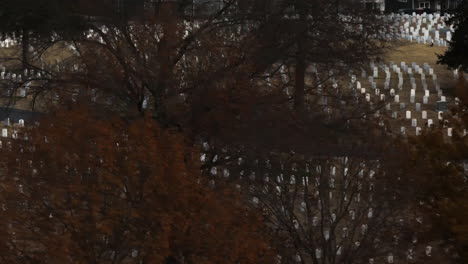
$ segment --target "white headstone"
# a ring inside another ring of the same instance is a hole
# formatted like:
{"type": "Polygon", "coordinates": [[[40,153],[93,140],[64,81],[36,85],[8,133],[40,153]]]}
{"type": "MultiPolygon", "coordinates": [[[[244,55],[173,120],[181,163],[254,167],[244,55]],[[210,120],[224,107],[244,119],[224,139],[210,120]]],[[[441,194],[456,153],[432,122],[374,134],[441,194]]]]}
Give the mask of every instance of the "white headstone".
{"type": "Polygon", "coordinates": [[[411,119],[411,111],[407,110],[406,113],[406,119],[411,119]]]}
{"type": "Polygon", "coordinates": [[[394,258],[392,254],[391,254],[387,256],[387,263],[392,264],[394,263],[394,258]]]}
{"type": "Polygon", "coordinates": [[[19,91],[19,97],[23,97],[22,98],[26,97],[26,89],[24,88],[20,88],[19,91]]]}
{"type": "Polygon", "coordinates": [[[432,253],[432,247],[431,246],[427,246],[425,252],[427,257],[428,255],[430,257],[432,253]]]}
{"type": "Polygon", "coordinates": [[[321,259],[322,252],[321,249],[317,249],[316,248],[315,253],[317,259],[321,259]]]}
{"type": "Polygon", "coordinates": [[[428,98],[430,97],[426,96],[423,96],[423,104],[428,104],[428,98]]]}

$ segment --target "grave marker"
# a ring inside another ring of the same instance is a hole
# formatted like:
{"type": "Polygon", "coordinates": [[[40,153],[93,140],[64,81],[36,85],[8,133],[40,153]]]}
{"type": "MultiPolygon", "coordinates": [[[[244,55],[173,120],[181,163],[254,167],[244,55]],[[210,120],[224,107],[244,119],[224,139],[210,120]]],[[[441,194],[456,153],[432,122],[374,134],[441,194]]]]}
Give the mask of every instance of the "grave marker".
{"type": "Polygon", "coordinates": [[[422,119],[427,119],[427,111],[422,111],[422,119]]]}

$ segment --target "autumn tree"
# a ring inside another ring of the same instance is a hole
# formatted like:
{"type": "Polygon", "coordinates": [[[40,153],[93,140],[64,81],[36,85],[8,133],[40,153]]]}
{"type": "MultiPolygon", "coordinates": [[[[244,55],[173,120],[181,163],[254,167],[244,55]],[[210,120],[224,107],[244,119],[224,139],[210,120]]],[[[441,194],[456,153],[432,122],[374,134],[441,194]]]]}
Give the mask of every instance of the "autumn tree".
{"type": "Polygon", "coordinates": [[[220,186],[215,190],[210,188],[198,169],[196,151],[185,144],[183,136],[173,131],[161,129],[151,118],[125,121],[119,118],[100,118],[85,108],[78,107],[67,111],[59,111],[46,118],[36,127],[25,129],[17,140],[2,142],[2,153],[6,157],[2,162],[1,204],[2,242],[0,259],[2,263],[272,263],[272,254],[261,219],[256,213],[246,207],[235,192],[226,187],[220,186]]]}
{"type": "Polygon", "coordinates": [[[461,100],[464,105],[467,105],[468,103],[468,85],[464,75],[462,74],[460,74],[456,84],[455,87],[455,93],[457,97],[461,100]]]}
{"type": "Polygon", "coordinates": [[[467,249],[468,251],[468,221],[467,223],[468,216],[466,212],[468,211],[468,204],[466,192],[463,196],[460,196],[455,199],[451,199],[447,200],[440,204],[442,218],[439,222],[444,229],[452,235],[455,240],[455,245],[457,252],[457,259],[459,263],[466,263],[468,260],[467,249]]]}
{"type": "MultiPolygon", "coordinates": [[[[193,145],[210,146],[208,154],[204,153],[203,174],[215,177],[208,183],[220,189],[230,175],[255,208],[264,209],[266,222],[276,231],[283,260],[312,263],[366,262],[394,257],[396,259],[410,259],[411,240],[406,229],[419,225],[408,217],[409,170],[400,171],[400,164],[389,162],[399,155],[385,156],[380,154],[389,151],[380,144],[389,140],[372,117],[379,104],[371,106],[345,86],[349,85],[349,76],[382,51],[387,42],[384,19],[362,9],[353,1],[211,1],[223,4],[199,16],[183,16],[188,9],[196,10],[202,6],[190,6],[187,1],[175,1],[180,4],[175,15],[172,6],[156,2],[154,14],[139,20],[89,23],[89,31],[69,41],[58,39],[74,54],[51,65],[35,64],[39,75],[22,81],[22,85],[33,79],[36,85],[29,87],[29,92],[52,106],[85,100],[96,106],[117,111],[129,120],[148,113],[162,127],[175,129],[185,134],[193,145]],[[232,168],[246,160],[251,169],[232,168]]],[[[63,247],[90,253],[82,262],[89,262],[99,257],[128,260],[137,234],[156,234],[155,238],[164,242],[169,254],[152,256],[153,242],[136,249],[136,257],[146,256],[150,260],[165,259],[168,255],[171,261],[203,263],[198,257],[207,255],[205,250],[224,251],[214,246],[192,249],[196,241],[207,233],[191,233],[211,227],[210,222],[182,200],[201,201],[203,196],[170,197],[168,193],[193,193],[183,188],[195,188],[195,192],[206,193],[191,176],[192,181],[179,185],[179,166],[166,166],[167,171],[159,171],[153,160],[162,153],[172,153],[173,141],[161,142],[147,135],[168,135],[150,121],[130,124],[130,128],[85,117],[65,128],[66,118],[58,114],[58,121],[49,121],[39,127],[47,132],[47,139],[40,135],[32,137],[40,147],[33,151],[25,147],[15,149],[7,167],[21,171],[17,181],[9,177],[5,194],[7,201],[43,201],[22,205],[37,210],[44,217],[37,220],[39,233],[45,228],[54,234],[65,234],[67,244],[22,240],[4,247],[23,250],[21,242],[37,245],[38,251],[26,252],[29,258],[63,247]],[[148,186],[137,183],[137,194],[144,193],[150,200],[164,203],[164,210],[154,212],[145,205],[144,217],[158,224],[161,232],[154,231],[152,224],[141,232],[131,233],[129,240],[120,239],[127,236],[127,227],[140,231],[141,216],[122,215],[109,209],[110,204],[125,208],[125,213],[134,210],[126,201],[128,195],[135,195],[122,186],[128,177],[114,179],[109,172],[125,171],[122,175],[167,175],[167,184],[155,185],[160,176],[155,176],[148,186]],[[92,249],[73,230],[102,235],[102,241],[91,235],[92,249]],[[178,234],[170,223],[198,219],[178,234]],[[84,223],[97,223],[90,226],[74,219],[76,210],[86,210],[84,223]],[[110,223],[103,220],[109,212],[124,220],[110,223]],[[176,207],[185,209],[178,217],[168,216],[176,207]],[[13,195],[21,190],[27,197],[22,200],[13,195]],[[55,185],[53,196],[41,196],[55,185]],[[121,251],[121,242],[130,241],[126,251],[121,251]],[[66,178],[48,178],[65,171],[66,178]],[[66,208],[71,213],[57,214],[58,208],[66,208]],[[90,189],[106,195],[87,194],[90,189]],[[97,179],[106,185],[97,185],[90,180],[97,179]],[[109,184],[122,192],[110,192],[109,184]],[[34,185],[39,178],[48,184],[34,185]],[[128,138],[115,131],[127,131],[128,138]],[[103,135],[102,145],[95,135],[103,135]],[[161,143],[164,150],[154,152],[161,143]],[[62,201],[72,201],[72,208],[62,201]],[[112,148],[124,148],[123,153],[112,148]],[[77,157],[89,157],[82,162],[77,157]]],[[[14,222],[4,236],[29,234],[14,222]]],[[[31,215],[13,210],[10,215],[27,224],[31,215]]],[[[171,156],[184,157],[183,152],[165,157],[161,164],[174,164],[171,156]]],[[[66,254],[51,257],[61,261],[66,254]]],[[[255,255],[246,259],[255,263],[255,255]]],[[[184,168],[187,175],[195,172],[184,168]]]]}
{"type": "MultiPolygon", "coordinates": [[[[368,154],[381,151],[375,141],[368,140],[373,133],[381,133],[381,129],[373,122],[371,115],[375,109],[347,89],[350,74],[379,53],[385,40],[384,20],[363,11],[349,0],[338,6],[326,1],[281,1],[276,5],[269,1],[256,1],[251,5],[246,1],[222,1],[223,5],[189,21],[174,14],[169,6],[159,5],[157,14],[131,23],[90,24],[91,31],[69,44],[75,55],[57,64],[40,69],[39,85],[29,90],[35,94],[45,95],[43,100],[58,104],[83,98],[118,111],[124,116],[132,118],[147,112],[164,127],[175,128],[188,136],[192,144],[204,146],[207,142],[211,146],[209,155],[204,156],[203,172],[216,177],[237,176],[239,185],[248,200],[256,199],[256,206],[265,210],[265,216],[270,228],[277,231],[277,241],[286,241],[281,247],[282,259],[290,261],[338,262],[345,259],[352,261],[367,261],[371,258],[382,259],[394,254],[395,258],[406,258],[402,243],[394,251],[392,238],[385,235],[398,233],[405,227],[388,215],[402,213],[402,205],[394,201],[390,191],[377,192],[382,195],[371,202],[364,192],[370,188],[370,171],[383,180],[373,186],[380,191],[389,183],[391,175],[377,172],[379,163],[368,154]],[[299,161],[301,172],[293,175],[281,168],[282,158],[277,160],[268,183],[250,186],[248,181],[263,179],[264,174],[255,168],[250,172],[230,168],[239,160],[265,160],[268,154],[282,157],[291,155],[295,157],[296,153],[309,157],[299,161]],[[349,186],[332,194],[335,198],[329,199],[331,175],[327,168],[333,166],[343,171],[348,165],[338,158],[348,156],[352,162],[347,173],[336,174],[336,186],[349,186]],[[363,188],[362,202],[356,205],[357,188],[363,188]],[[343,228],[354,229],[353,234],[343,238],[343,228]],[[351,147],[359,143],[366,146],[356,153],[351,147]],[[356,214],[357,220],[350,220],[350,207],[356,214]],[[311,205],[302,213],[302,202],[311,205]],[[397,230],[390,231],[388,227],[394,224],[397,230]],[[276,187],[281,188],[281,195],[277,196],[276,187]],[[313,174],[319,165],[323,170],[313,174]],[[332,222],[332,214],[340,218],[332,222]],[[311,158],[308,171],[305,163],[311,158]],[[316,225],[315,216],[322,222],[316,225]],[[379,243],[384,245],[373,252],[379,243]],[[365,148],[367,156],[360,156],[365,148]],[[334,204],[346,200],[351,203],[334,204]],[[278,173],[285,175],[277,180],[278,173]],[[360,169],[367,171],[360,176],[360,169]],[[326,239],[325,230],[331,238],[326,239]],[[317,178],[320,184],[312,183],[317,178]],[[309,180],[310,185],[301,184],[309,180]]],[[[218,187],[225,183],[216,178],[209,183],[218,187]]]]}
{"type": "Polygon", "coordinates": [[[405,164],[408,172],[412,177],[412,184],[418,186],[414,191],[414,195],[419,200],[426,215],[430,218],[433,228],[430,233],[440,237],[448,256],[457,263],[466,263],[466,246],[467,224],[465,210],[468,192],[466,169],[467,153],[468,147],[465,132],[467,119],[465,98],[461,97],[459,105],[446,114],[447,122],[434,127],[416,138],[412,138],[408,143],[408,153],[405,164]],[[453,130],[451,138],[447,135],[449,129],[453,130]]]}

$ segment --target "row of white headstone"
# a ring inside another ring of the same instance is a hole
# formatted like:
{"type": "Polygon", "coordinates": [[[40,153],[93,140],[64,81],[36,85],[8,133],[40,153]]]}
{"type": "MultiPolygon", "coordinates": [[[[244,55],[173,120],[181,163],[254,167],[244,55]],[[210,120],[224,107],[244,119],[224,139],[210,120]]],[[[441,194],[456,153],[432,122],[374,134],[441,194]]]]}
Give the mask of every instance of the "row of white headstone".
{"type": "MultiPolygon", "coordinates": [[[[413,67],[415,73],[419,73],[425,94],[423,98],[423,103],[427,104],[430,96],[424,70],[430,75],[431,75],[436,89],[438,93],[441,98],[441,101],[445,101],[445,97],[443,96],[437,81],[437,75],[434,74],[434,69],[430,67],[426,62],[423,67],[424,68],[419,67],[416,63],[412,62],[412,68],[406,66],[405,62],[401,63],[403,71],[407,72],[410,77],[411,87],[411,103],[415,103],[416,89],[416,80],[413,74],[413,67]]],[[[369,76],[369,81],[372,87],[375,91],[376,95],[380,96],[382,101],[385,99],[385,95],[380,95],[380,89],[377,88],[377,84],[374,80],[374,78],[378,78],[378,67],[371,63],[371,67],[373,70],[373,76],[369,76]]],[[[404,77],[403,73],[398,65],[391,63],[391,66],[394,72],[398,74],[398,88],[399,90],[403,89],[404,77]]],[[[389,89],[391,77],[390,68],[384,65],[386,77],[384,89],[389,89]]],[[[361,91],[362,95],[366,93],[366,89],[362,87],[361,83],[358,81],[356,81],[356,77],[353,74],[351,81],[352,83],[356,82],[356,88],[361,91]]],[[[395,97],[395,102],[399,103],[399,96],[396,94],[395,89],[391,88],[390,91],[390,95],[395,97]]],[[[362,77],[365,77],[366,75],[365,71],[363,71],[362,77]]],[[[370,94],[366,94],[366,99],[369,99],[370,94]]]]}
{"type": "Polygon", "coordinates": [[[448,15],[442,16],[439,14],[425,14],[421,15],[417,14],[409,15],[391,15],[395,22],[395,27],[399,28],[397,35],[400,39],[404,39],[413,42],[425,44],[433,42],[437,46],[448,46],[448,44],[452,39],[452,34],[455,30],[453,25],[447,25],[446,21],[452,16],[448,15]],[[445,39],[440,35],[445,31],[445,39]]]}
{"type": "Polygon", "coordinates": [[[1,39],[0,40],[0,48],[9,48],[18,45],[20,42],[19,38],[16,37],[16,35],[12,35],[10,36],[8,35],[1,39]]]}
{"type": "MultiPolygon", "coordinates": [[[[23,119],[19,119],[17,124],[13,125],[19,127],[24,127],[25,125],[25,121],[23,119]]],[[[8,137],[9,133],[8,132],[8,128],[2,128],[2,137],[8,137]]],[[[8,126],[8,127],[12,125],[9,118],[8,117],[5,121],[5,125],[8,126]]],[[[15,130],[13,130],[12,137],[16,137],[13,135],[16,135],[17,131],[15,130]]]]}
{"type": "MultiPolygon", "coordinates": [[[[27,69],[29,68],[24,69],[21,73],[10,72],[5,66],[0,66],[0,79],[2,80],[21,81],[28,79],[26,78],[37,77],[41,77],[42,75],[40,71],[37,71],[33,69],[27,69]]],[[[40,66],[43,67],[44,69],[44,66],[40,66]]]]}
{"type": "MultiPolygon", "coordinates": [[[[437,94],[440,102],[446,102],[447,100],[443,94],[439,84],[434,70],[428,63],[424,63],[422,67],[414,62],[407,66],[405,62],[400,62],[400,66],[390,61],[390,67],[384,64],[380,64],[378,68],[375,63],[371,63],[371,68],[372,76],[369,76],[369,81],[375,92],[366,92],[366,90],[357,79],[355,75],[351,75],[351,83],[357,83],[355,87],[359,90],[361,94],[365,95],[366,101],[371,101],[371,98],[374,93],[381,101],[385,101],[386,97],[386,94],[381,94],[381,90],[377,88],[377,84],[373,79],[379,77],[379,68],[383,68],[386,76],[385,81],[385,89],[389,88],[389,83],[391,78],[391,74],[390,70],[398,74],[398,89],[391,88],[389,95],[393,98],[395,103],[399,103],[400,110],[405,110],[406,106],[406,103],[400,101],[400,95],[396,92],[403,89],[404,76],[409,76],[411,85],[410,94],[410,103],[414,105],[414,110],[417,112],[421,112],[421,120],[427,120],[426,124],[428,128],[434,124],[433,120],[428,118],[428,111],[422,109],[422,105],[429,104],[429,100],[431,95],[426,80],[426,74],[432,77],[437,94]],[[416,102],[416,90],[417,88],[415,74],[419,75],[421,80],[424,93],[422,99],[422,104],[420,102],[416,102]]],[[[411,126],[416,129],[416,135],[421,134],[421,128],[417,126],[417,119],[411,117],[411,110],[408,109],[405,116],[407,120],[411,120],[411,126]]],[[[388,111],[392,111],[392,107],[391,103],[386,103],[384,108],[388,111]]],[[[391,114],[392,118],[397,119],[400,114],[396,111],[391,114]]],[[[442,112],[440,110],[437,114],[438,120],[443,120],[442,112]]],[[[403,126],[401,128],[401,133],[406,134],[407,128],[403,126]]],[[[452,130],[450,127],[447,131],[448,136],[452,136],[452,130]]],[[[380,111],[376,111],[375,117],[380,117],[380,111]]],[[[367,76],[364,70],[361,77],[365,78],[367,76]]]]}
{"type": "MultiPolygon", "coordinates": [[[[9,132],[8,128],[2,128],[1,135],[4,139],[5,138],[9,137],[9,132]]],[[[25,123],[23,119],[20,119],[17,125],[20,127],[24,127],[25,125],[25,123]]],[[[14,130],[13,131],[11,134],[11,137],[15,139],[17,138],[17,135],[18,131],[14,130]]]]}

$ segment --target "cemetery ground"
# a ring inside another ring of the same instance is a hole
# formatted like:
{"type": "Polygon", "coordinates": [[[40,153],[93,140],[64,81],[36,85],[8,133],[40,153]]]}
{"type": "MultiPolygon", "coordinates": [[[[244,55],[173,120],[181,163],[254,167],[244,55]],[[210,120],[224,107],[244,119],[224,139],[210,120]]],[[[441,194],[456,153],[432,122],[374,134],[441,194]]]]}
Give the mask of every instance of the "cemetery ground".
{"type": "MultiPolygon", "coordinates": [[[[384,55],[379,70],[378,77],[373,79],[379,91],[374,94],[374,89],[370,89],[369,94],[372,102],[381,104],[381,110],[377,117],[383,114],[383,118],[390,129],[392,134],[403,134],[414,135],[419,133],[424,129],[429,127],[428,121],[435,125],[441,121],[437,108],[437,102],[444,98],[450,107],[455,104],[454,88],[457,80],[453,71],[449,70],[444,66],[437,64],[437,55],[443,54],[446,48],[439,46],[431,46],[427,44],[414,43],[403,41],[384,55]],[[391,64],[400,66],[403,62],[411,68],[412,63],[421,67],[425,64],[433,70],[435,78],[425,70],[423,75],[418,74],[414,68],[412,69],[414,74],[403,73],[403,84],[401,90],[397,88],[398,78],[398,73],[391,69],[389,85],[385,85],[386,79],[386,75],[383,71],[382,65],[390,66],[391,64]],[[413,100],[410,92],[414,87],[415,94],[413,100]],[[413,77],[415,81],[415,86],[413,87],[410,81],[413,77]],[[418,128],[422,128],[419,132],[415,132],[418,128]],[[428,88],[425,91],[423,84],[428,88]],[[394,97],[398,94],[398,99],[394,97]],[[440,91],[436,87],[440,87],[440,91]]],[[[361,82],[362,87],[370,86],[367,81],[357,77],[361,82]]],[[[372,70],[368,71],[368,76],[372,76],[372,70]]]]}
{"type": "MultiPolygon", "coordinates": [[[[72,54],[69,49],[62,43],[56,43],[46,49],[42,55],[40,61],[34,58],[39,54],[33,52],[31,53],[33,62],[31,64],[31,69],[40,69],[45,65],[52,65],[63,62],[65,60],[71,58],[72,54]]],[[[35,98],[30,93],[26,97],[2,95],[0,99],[0,103],[12,108],[22,110],[31,110],[32,106],[32,102],[34,99],[34,107],[35,111],[41,111],[48,106],[43,105],[46,102],[50,103],[49,98],[40,98],[42,97],[35,98]]],[[[4,69],[22,69],[21,61],[16,58],[21,58],[21,49],[19,45],[7,48],[0,48],[0,57],[1,59],[0,64],[4,69]]],[[[18,75],[24,73],[20,70],[15,73],[18,75]]],[[[34,80],[28,84],[31,85],[35,85],[34,80]]]]}
{"type": "MultiPolygon", "coordinates": [[[[427,63],[433,68],[438,77],[441,88],[445,94],[453,96],[453,88],[455,83],[452,71],[450,71],[443,66],[437,64],[437,55],[444,52],[447,48],[440,46],[431,46],[427,44],[422,44],[403,41],[398,43],[397,46],[387,52],[383,57],[383,63],[388,64],[392,62],[398,65],[402,62],[406,62],[406,64],[410,64],[414,62],[419,65],[427,63]]],[[[49,48],[41,61],[45,64],[53,64],[63,60],[71,56],[70,50],[66,47],[62,45],[56,45],[50,49],[49,48]]],[[[13,108],[27,110],[31,108],[31,95],[24,98],[17,97],[11,106],[13,108]]],[[[21,49],[15,48],[0,48],[0,57],[17,57],[21,49]]],[[[437,114],[435,111],[435,99],[430,101],[427,107],[422,108],[428,111],[428,117],[437,120],[437,114]]],[[[384,73],[380,70],[378,78],[374,78],[381,91],[385,81],[384,73]]],[[[399,92],[400,101],[408,105],[410,99],[409,92],[399,92]]],[[[13,60],[1,65],[6,67],[13,66],[20,67],[19,62],[13,60]]],[[[408,82],[408,78],[405,77],[404,84],[404,88],[412,89],[408,82]]],[[[391,78],[393,83],[398,79],[398,75],[393,73],[391,78]]],[[[417,88],[416,97],[422,97],[422,90],[417,88]]],[[[3,99],[3,103],[7,103],[12,98],[8,97],[3,99]]],[[[40,99],[36,106],[40,110],[41,104],[40,99]]],[[[371,70],[367,69],[369,77],[372,74],[371,70]]],[[[360,80],[365,88],[364,80],[360,80]]],[[[393,100],[388,98],[387,101],[393,100]]]]}
{"type": "MultiPolygon", "coordinates": [[[[293,233],[303,225],[315,231],[311,236],[319,236],[312,239],[307,238],[300,242],[306,244],[311,240],[324,241],[324,245],[331,243],[330,237],[342,237],[335,239],[348,247],[359,247],[359,242],[362,236],[381,234],[377,232],[367,232],[381,227],[386,221],[404,221],[408,223],[419,218],[406,208],[397,214],[390,217],[379,216],[378,211],[388,213],[396,208],[375,208],[382,205],[372,199],[379,199],[379,192],[386,189],[386,185],[380,186],[376,178],[385,178],[385,171],[380,175],[380,157],[363,157],[361,153],[350,154],[350,158],[338,156],[337,152],[325,158],[311,161],[311,165],[299,162],[300,166],[294,163],[284,166],[282,159],[272,165],[270,159],[260,160],[238,159],[239,171],[227,169],[222,162],[220,166],[216,165],[216,160],[232,160],[214,148],[212,157],[202,155],[201,162],[208,161],[208,173],[213,176],[207,186],[216,186],[221,178],[227,181],[242,180],[243,186],[237,185],[238,189],[250,194],[246,199],[256,206],[265,201],[249,192],[259,182],[257,194],[265,194],[265,198],[277,212],[284,212],[281,202],[276,200],[278,193],[294,193],[298,190],[287,189],[306,187],[306,191],[292,198],[292,210],[298,217],[291,222],[290,215],[279,215],[284,221],[277,221],[289,226],[293,233]],[[334,210],[337,201],[349,201],[349,203],[337,214],[334,210]],[[352,239],[348,238],[348,227],[360,231],[351,235],[352,239]],[[270,171],[275,172],[284,172],[280,176],[264,174],[270,171]],[[321,204],[324,200],[331,204],[324,211],[321,204]],[[322,212],[315,218],[304,217],[317,213],[317,207],[322,212]],[[343,187],[351,191],[350,193],[338,191],[343,187]],[[307,205],[318,201],[318,207],[307,205]],[[330,229],[328,222],[336,224],[330,229]],[[352,187],[348,189],[350,178],[352,187]],[[354,222],[356,214],[359,221],[354,222]],[[396,216],[406,218],[397,220],[396,216]],[[320,233],[317,228],[323,229],[320,233]]],[[[419,44],[402,41],[399,45],[385,55],[382,60],[375,61],[361,72],[354,73],[353,87],[345,80],[346,85],[340,85],[336,90],[352,88],[357,102],[367,105],[366,101],[380,109],[371,115],[388,128],[388,135],[417,135],[428,126],[429,118],[435,124],[443,122],[436,108],[437,101],[447,101],[450,105],[455,102],[452,90],[455,82],[454,73],[437,64],[437,54],[442,54],[446,47],[438,46],[431,47],[427,44],[419,44]]],[[[387,259],[386,263],[394,263],[394,257],[412,262],[414,256],[431,257],[432,246],[439,247],[439,241],[425,241],[420,244],[408,238],[403,243],[412,243],[408,252],[398,253],[389,248],[382,247],[378,261],[387,259]]],[[[44,64],[60,73],[61,63],[70,57],[70,49],[65,46],[54,46],[44,57],[44,64]]],[[[14,98],[11,107],[19,109],[29,109],[33,96],[26,94],[5,96],[4,101],[14,98]]],[[[2,137],[15,136],[18,125],[9,125],[2,129],[2,137]]],[[[322,255],[333,254],[327,253],[327,249],[318,247],[310,249],[309,256],[314,256],[320,259],[322,255]]],[[[0,56],[19,56],[19,50],[9,48],[0,51],[0,56]]],[[[39,97],[39,108],[48,101],[50,97],[39,97]]],[[[19,69],[20,65],[14,62],[5,66],[19,69]]],[[[380,237],[390,245],[391,236],[380,237]]],[[[412,181],[408,183],[396,186],[407,187],[412,181]]],[[[15,70],[15,78],[22,70],[15,70]]],[[[403,197],[398,202],[405,206],[403,197]]],[[[340,253],[335,255],[341,255],[341,246],[336,248],[340,253]]],[[[91,171],[85,165],[83,171],[91,171]]],[[[34,79],[35,74],[28,75],[34,79]]],[[[75,129],[80,130],[79,123],[75,129]]],[[[67,123],[62,121],[58,126],[67,123]]],[[[390,195],[382,198],[389,199],[390,195]]],[[[330,244],[330,248],[336,247],[330,244]]]]}

